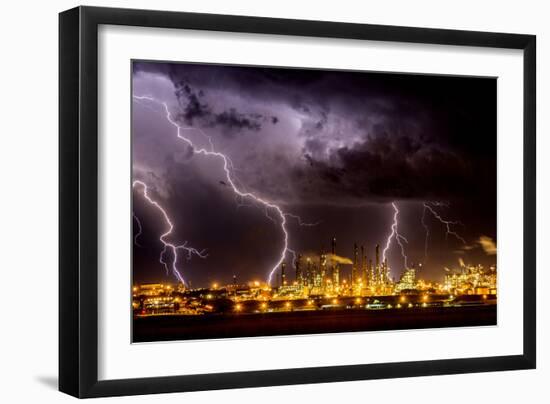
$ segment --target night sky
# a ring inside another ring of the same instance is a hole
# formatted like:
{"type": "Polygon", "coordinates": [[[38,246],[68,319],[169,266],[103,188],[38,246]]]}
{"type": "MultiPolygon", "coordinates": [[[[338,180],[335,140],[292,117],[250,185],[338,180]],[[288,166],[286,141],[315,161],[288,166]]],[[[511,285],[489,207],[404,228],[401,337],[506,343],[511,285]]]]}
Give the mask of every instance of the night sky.
{"type": "MultiPolygon", "coordinates": [[[[456,268],[460,257],[467,263],[488,265],[496,263],[496,82],[494,78],[458,77],[172,63],[133,62],[132,87],[134,96],[148,96],[167,103],[171,116],[183,128],[182,133],[198,148],[213,148],[230,158],[232,178],[240,190],[249,192],[316,226],[300,226],[297,220],[287,215],[290,248],[305,255],[317,255],[321,249],[329,250],[331,237],[337,238],[337,254],[352,258],[354,242],[365,247],[368,258],[373,258],[376,243],[383,248],[390,233],[393,215],[392,201],[399,208],[398,232],[408,240],[405,247],[409,263],[424,263],[419,277],[442,280],[445,267],[456,268]],[[426,232],[421,222],[425,201],[444,219],[461,222],[450,227],[467,242],[446,234],[446,227],[427,211],[425,221],[429,228],[427,257],[425,253],[426,232]]],[[[161,103],[132,99],[133,178],[147,183],[150,197],[165,209],[175,228],[165,240],[207,251],[206,259],[179,257],[178,270],[194,286],[206,286],[214,282],[229,283],[235,273],[240,281],[266,280],[283,247],[283,235],[277,214],[249,198],[237,199],[223,172],[222,159],[195,154],[188,144],[177,137],[176,128],[169,123],[161,103]]],[[[133,191],[133,210],[143,229],[133,249],[134,282],[176,282],[176,278],[158,261],[163,246],[158,237],[169,229],[160,211],[144,198],[142,187],[133,191]]],[[[394,238],[388,253],[391,276],[398,279],[405,264],[394,238]]],[[[286,266],[293,280],[292,260],[289,253],[286,266]]],[[[138,221],[133,221],[134,236],[139,232],[138,221]]]]}

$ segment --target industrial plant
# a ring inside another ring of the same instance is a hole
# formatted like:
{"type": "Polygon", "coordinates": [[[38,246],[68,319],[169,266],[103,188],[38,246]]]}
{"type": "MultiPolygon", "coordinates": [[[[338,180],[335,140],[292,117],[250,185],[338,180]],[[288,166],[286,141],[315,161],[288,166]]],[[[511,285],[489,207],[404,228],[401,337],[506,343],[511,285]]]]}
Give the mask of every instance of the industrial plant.
{"type": "Polygon", "coordinates": [[[481,265],[466,265],[461,259],[459,267],[455,269],[443,268],[443,282],[421,279],[422,264],[413,264],[405,268],[397,280],[391,277],[387,259],[383,258],[379,245],[375,245],[371,253],[362,245],[353,244],[353,258],[349,258],[338,255],[336,238],[332,238],[330,251],[321,251],[317,254],[296,253],[291,263],[282,262],[271,285],[257,280],[240,282],[236,273],[232,277],[230,283],[224,284],[215,283],[205,288],[191,288],[181,283],[176,285],[159,283],[134,285],[132,292],[135,317],[176,314],[183,315],[274,313],[278,312],[353,309],[365,309],[369,310],[412,308],[454,307],[478,305],[496,305],[497,275],[495,266],[486,268],[481,265]]]}

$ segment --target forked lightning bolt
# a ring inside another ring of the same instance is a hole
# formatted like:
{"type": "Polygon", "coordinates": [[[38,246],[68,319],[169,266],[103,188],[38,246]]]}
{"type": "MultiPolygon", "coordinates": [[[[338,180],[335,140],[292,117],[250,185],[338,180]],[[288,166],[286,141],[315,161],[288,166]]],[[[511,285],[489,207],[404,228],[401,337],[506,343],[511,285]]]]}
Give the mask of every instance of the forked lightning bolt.
{"type": "MultiPolygon", "coordinates": [[[[166,240],[166,237],[171,235],[174,227],[171,220],[166,211],[157,201],[153,200],[149,194],[147,185],[143,182],[137,180],[133,182],[133,188],[140,187],[142,188],[143,195],[147,202],[161,212],[165,221],[169,229],[158,238],[164,246],[159,258],[160,263],[164,265],[168,273],[169,270],[169,265],[165,258],[167,250],[172,251],[172,258],[171,269],[174,276],[183,284],[185,284],[184,279],[178,269],[178,251],[182,250],[187,252],[188,258],[189,260],[193,254],[201,258],[206,258],[205,250],[201,251],[187,246],[187,242],[180,245],[175,244],[166,240]]],[[[136,241],[138,236],[141,234],[141,225],[135,214],[134,216],[139,224],[139,231],[134,240],[136,241]]]]}
{"type": "Polygon", "coordinates": [[[382,262],[386,262],[386,255],[391,245],[394,236],[400,248],[402,256],[404,260],[404,265],[405,269],[408,267],[407,256],[405,252],[405,248],[402,242],[408,243],[408,240],[398,232],[398,219],[399,211],[394,201],[391,204],[394,210],[393,220],[391,228],[391,232],[387,238],[385,247],[382,253],[382,262]]]}
{"type": "MultiPolygon", "coordinates": [[[[208,140],[210,148],[196,147],[192,141],[187,137],[183,135],[183,131],[187,131],[198,128],[181,127],[174,119],[166,102],[158,100],[150,96],[138,96],[134,95],[133,98],[139,101],[147,101],[155,103],[163,107],[167,121],[175,128],[177,137],[189,145],[195,154],[214,157],[219,159],[223,164],[223,168],[227,183],[232,189],[235,194],[242,199],[250,199],[263,206],[267,217],[275,222],[275,219],[269,214],[269,210],[275,213],[279,220],[280,227],[283,234],[283,247],[277,261],[269,272],[267,283],[271,284],[273,275],[283,262],[289,249],[289,238],[287,228],[287,217],[298,218],[299,224],[304,225],[298,217],[285,212],[276,204],[257,196],[250,192],[243,190],[236,185],[236,181],[231,172],[233,168],[231,161],[226,155],[218,151],[216,151],[210,137],[206,136],[208,140]]],[[[206,135],[200,131],[203,136],[206,135]]]]}
{"type": "Polygon", "coordinates": [[[458,221],[451,221],[443,219],[432,207],[431,205],[437,206],[444,205],[439,203],[432,203],[424,202],[423,205],[424,208],[422,218],[422,223],[426,231],[426,243],[425,247],[427,256],[427,245],[429,233],[429,229],[424,220],[426,211],[429,211],[433,216],[436,219],[444,225],[446,229],[446,238],[450,235],[454,236],[458,240],[460,240],[463,244],[467,244],[464,238],[460,236],[457,232],[453,230],[452,226],[459,225],[462,223],[458,221]]]}
{"type": "Polygon", "coordinates": [[[140,247],[142,247],[141,246],[138,241],[138,240],[142,233],[142,227],[141,223],[139,219],[136,215],[135,212],[132,212],[133,217],[137,224],[138,228],[138,232],[135,234],[134,239],[134,244],[140,247]]]}
{"type": "Polygon", "coordinates": [[[296,220],[299,226],[302,226],[311,227],[319,225],[322,221],[313,222],[313,223],[304,222],[301,218],[300,216],[293,214],[289,213],[285,213],[285,216],[287,216],[296,220]]]}

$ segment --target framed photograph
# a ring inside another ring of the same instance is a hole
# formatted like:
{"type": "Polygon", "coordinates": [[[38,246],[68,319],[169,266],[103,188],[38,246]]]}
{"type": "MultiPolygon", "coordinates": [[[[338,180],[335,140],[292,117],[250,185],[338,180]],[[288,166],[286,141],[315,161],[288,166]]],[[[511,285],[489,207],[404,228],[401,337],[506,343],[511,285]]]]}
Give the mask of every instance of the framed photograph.
{"type": "Polygon", "coordinates": [[[188,13],[80,7],[60,13],[60,258],[59,389],[78,398],[522,369],[535,368],[535,36],[525,35],[188,13]]]}

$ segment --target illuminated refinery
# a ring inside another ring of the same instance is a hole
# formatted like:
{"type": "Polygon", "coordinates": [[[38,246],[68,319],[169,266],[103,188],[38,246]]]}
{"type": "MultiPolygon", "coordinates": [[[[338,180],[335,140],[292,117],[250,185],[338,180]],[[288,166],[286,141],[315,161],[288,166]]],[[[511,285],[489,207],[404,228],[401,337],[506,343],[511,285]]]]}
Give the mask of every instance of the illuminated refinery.
{"type": "Polygon", "coordinates": [[[496,266],[485,268],[481,265],[467,265],[461,260],[457,269],[443,268],[444,280],[440,282],[423,279],[417,275],[422,272],[422,264],[412,264],[403,271],[398,280],[392,279],[387,261],[382,259],[379,245],[375,246],[370,257],[365,247],[354,244],[352,259],[337,254],[336,238],[332,238],[330,251],[321,251],[316,255],[297,254],[293,263],[282,262],[276,274],[278,283],[273,286],[261,281],[239,282],[237,275],[233,275],[231,282],[225,285],[214,283],[208,288],[188,288],[182,282],[176,285],[166,284],[142,284],[133,286],[133,307],[136,316],[164,315],[168,314],[199,315],[211,313],[233,313],[244,314],[312,310],[361,309],[373,310],[403,308],[453,307],[496,304],[497,284],[496,266]]]}

